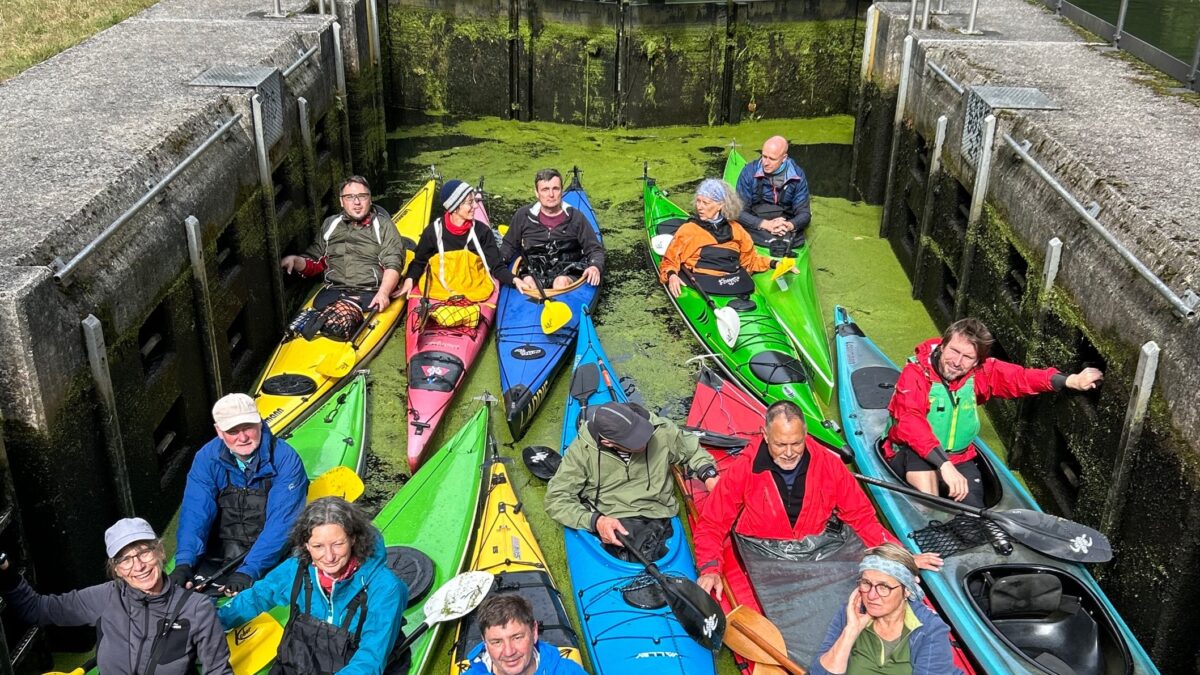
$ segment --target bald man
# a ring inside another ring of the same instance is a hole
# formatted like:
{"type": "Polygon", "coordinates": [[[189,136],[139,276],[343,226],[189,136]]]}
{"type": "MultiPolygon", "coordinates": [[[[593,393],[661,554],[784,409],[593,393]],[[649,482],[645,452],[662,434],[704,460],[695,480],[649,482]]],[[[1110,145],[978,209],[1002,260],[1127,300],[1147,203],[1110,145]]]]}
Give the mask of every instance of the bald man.
{"type": "Polygon", "coordinates": [[[788,142],[783,136],[774,136],[764,141],[760,159],[748,163],[739,175],[736,188],[745,205],[738,221],[750,234],[756,245],[770,247],[773,256],[785,255],[804,242],[804,231],[810,223],[809,190],[804,172],[788,155],[788,142]]]}

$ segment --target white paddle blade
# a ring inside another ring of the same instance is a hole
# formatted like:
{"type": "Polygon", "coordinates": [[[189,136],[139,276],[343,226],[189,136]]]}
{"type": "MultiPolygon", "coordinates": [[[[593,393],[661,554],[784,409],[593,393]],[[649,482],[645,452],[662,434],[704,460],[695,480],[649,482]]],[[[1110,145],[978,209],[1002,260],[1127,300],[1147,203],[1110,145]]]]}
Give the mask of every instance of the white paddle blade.
{"type": "Polygon", "coordinates": [[[729,307],[722,307],[715,310],[715,317],[717,321],[718,331],[723,341],[732,349],[735,345],[740,332],[740,318],[736,311],[729,307]]]}
{"type": "Polygon", "coordinates": [[[458,575],[445,583],[430,596],[425,604],[426,623],[433,624],[458,619],[475,609],[483,600],[492,587],[495,578],[492,573],[481,571],[469,571],[458,575]]]}
{"type": "Polygon", "coordinates": [[[670,234],[658,234],[651,239],[651,248],[657,255],[662,256],[664,255],[674,236],[670,234]]]}

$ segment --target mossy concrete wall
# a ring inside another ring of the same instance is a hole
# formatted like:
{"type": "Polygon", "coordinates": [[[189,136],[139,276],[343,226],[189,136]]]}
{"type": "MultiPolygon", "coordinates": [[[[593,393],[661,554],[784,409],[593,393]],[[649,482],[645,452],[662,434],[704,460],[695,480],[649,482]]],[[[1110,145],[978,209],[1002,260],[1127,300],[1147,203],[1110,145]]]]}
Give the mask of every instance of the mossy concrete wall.
{"type": "Polygon", "coordinates": [[[1097,527],[1110,520],[1115,560],[1093,571],[1163,673],[1195,673],[1200,619],[1192,609],[1200,596],[1200,462],[1200,404],[1193,387],[1200,378],[1200,351],[1194,319],[1184,319],[1054,192],[1002,139],[1004,134],[1029,143],[1028,152],[1080,202],[1094,201],[1105,226],[1180,295],[1192,285],[1198,263],[1191,237],[1173,232],[1170,223],[1193,195],[1196,166],[1173,156],[1200,127],[1200,110],[1191,97],[1171,94],[1133,65],[1097,53],[1060,21],[1020,2],[1001,2],[979,20],[986,38],[969,41],[947,36],[966,16],[953,15],[928,31],[916,31],[908,98],[893,157],[868,146],[886,137],[895,109],[899,70],[875,65],[898,62],[907,27],[907,4],[876,5],[882,10],[856,133],[856,178],[861,195],[886,190],[883,231],[913,283],[913,292],[942,326],[961,316],[981,317],[995,333],[997,357],[1038,367],[1055,366],[1068,373],[1092,365],[1105,371],[1104,386],[1092,393],[992,402],[987,409],[1010,454],[1043,508],[1097,527]],[[1050,95],[1059,110],[1047,111],[996,108],[996,144],[981,151],[991,157],[987,190],[977,222],[970,223],[970,206],[981,172],[964,154],[965,98],[953,86],[1033,86],[1050,95]],[[1118,452],[1141,345],[1151,339],[1162,349],[1143,432],[1124,456],[1118,452]],[[1056,236],[1063,242],[1061,265],[1054,284],[1043,283],[1048,241],[1056,236]],[[946,115],[945,146],[934,156],[937,119],[946,115]],[[1113,490],[1114,475],[1129,472],[1125,490],[1113,490]],[[1159,120],[1152,132],[1138,123],[1139,118],[1159,120]],[[933,64],[947,72],[953,85],[933,72],[933,64]],[[1175,168],[1150,176],[1164,162],[1175,168]]]}
{"type": "Polygon", "coordinates": [[[430,114],[489,115],[600,126],[626,125],[711,124],[751,119],[844,114],[853,110],[862,28],[859,1],[664,4],[584,3],[561,0],[391,0],[388,5],[388,27],[391,53],[388,105],[393,124],[419,120],[430,114]]]}

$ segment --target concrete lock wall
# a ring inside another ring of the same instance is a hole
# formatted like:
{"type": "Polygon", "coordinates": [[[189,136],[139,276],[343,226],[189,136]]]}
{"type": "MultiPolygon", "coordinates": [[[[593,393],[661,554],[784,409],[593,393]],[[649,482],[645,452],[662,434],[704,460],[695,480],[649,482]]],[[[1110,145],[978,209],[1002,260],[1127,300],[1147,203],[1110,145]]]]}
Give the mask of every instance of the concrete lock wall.
{"type": "Polygon", "coordinates": [[[1107,592],[1164,673],[1192,673],[1198,668],[1194,604],[1200,595],[1200,481],[1195,434],[1200,408],[1193,384],[1200,379],[1200,348],[1195,317],[1184,317],[1198,266],[1192,220],[1200,212],[1194,142],[1200,125],[1200,97],[1175,91],[1166,79],[1093,43],[1053,14],[1015,0],[996,0],[977,15],[981,36],[964,36],[970,2],[949,2],[950,15],[936,17],[929,30],[909,30],[908,3],[880,3],[867,77],[856,136],[856,177],[860,194],[876,194],[886,202],[882,230],[913,280],[914,292],[943,326],[965,315],[981,317],[996,334],[999,358],[1073,372],[1084,366],[1100,366],[1107,376],[1099,392],[990,403],[991,418],[1010,449],[1009,463],[1020,469],[1043,508],[1103,529],[1113,540],[1116,559],[1095,570],[1107,592]],[[1056,111],[990,107],[997,123],[993,145],[978,145],[980,160],[967,158],[983,114],[967,114],[974,87],[1035,87],[1053,101],[1056,111]],[[1184,305],[1182,310],[1123,259],[1003,138],[1006,134],[1097,218],[1184,305]],[[1150,340],[1159,348],[1156,378],[1138,380],[1140,350],[1150,340]],[[1062,242],[1056,278],[1044,282],[1053,238],[1062,242]],[[1145,415],[1128,412],[1139,388],[1150,392],[1145,415]],[[898,89],[906,86],[905,107],[891,143],[898,89]],[[912,67],[903,71],[904,38],[913,35],[912,67]],[[939,120],[944,116],[945,132],[941,151],[936,150],[939,120]],[[973,196],[983,194],[973,219],[973,196]]]}
{"type": "MultiPolygon", "coordinates": [[[[59,592],[102,579],[103,532],[118,516],[143,515],[161,530],[178,506],[193,453],[213,435],[209,408],[219,394],[247,390],[276,344],[286,316],[301,302],[305,284],[281,283],[276,273],[278,253],[299,251],[310,242],[321,219],[337,208],[336,185],[351,169],[377,173],[383,165],[382,54],[371,31],[370,0],[342,0],[319,16],[309,2],[284,2],[285,18],[264,17],[272,5],[258,0],[166,0],[0,86],[0,101],[10,132],[0,137],[0,183],[10,197],[0,207],[0,314],[0,368],[7,386],[0,388],[3,434],[0,541],[28,567],[42,591],[59,592]],[[191,163],[78,264],[65,271],[51,261],[69,261],[187,160],[191,163]],[[259,87],[190,85],[191,81],[219,65],[224,74],[267,76],[259,87]],[[192,270],[185,220],[197,220],[208,293],[192,270]],[[266,169],[260,167],[252,97],[261,95],[266,169]],[[339,93],[339,60],[344,60],[347,101],[339,93]],[[97,379],[91,362],[102,358],[97,379]]],[[[21,636],[7,633],[8,645],[19,644],[21,636]]]]}
{"type": "Polygon", "coordinates": [[[658,4],[561,0],[388,0],[387,31],[391,47],[388,106],[394,124],[431,114],[484,115],[605,126],[621,125],[710,124],[749,118],[815,116],[852,112],[862,28],[860,0],[781,2],[658,4]]]}

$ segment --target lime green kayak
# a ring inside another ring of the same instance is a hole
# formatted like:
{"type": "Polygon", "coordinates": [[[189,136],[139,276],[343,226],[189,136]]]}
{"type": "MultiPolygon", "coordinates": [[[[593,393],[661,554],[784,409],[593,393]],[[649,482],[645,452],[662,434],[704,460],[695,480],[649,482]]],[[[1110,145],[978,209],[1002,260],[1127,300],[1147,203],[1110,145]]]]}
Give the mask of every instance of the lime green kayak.
{"type": "MultiPolygon", "coordinates": [[[[810,368],[814,392],[826,403],[830,402],[834,387],[834,373],[827,332],[816,290],[810,259],[810,246],[806,243],[793,251],[795,266],[800,273],[783,278],[784,286],[777,292],[769,292],[774,284],[766,277],[755,277],[756,284],[764,295],[771,310],[810,368]]],[[[730,149],[723,175],[724,181],[734,188],[747,160],[735,149],[730,149]]],[[[771,256],[768,248],[756,245],[756,249],[761,255],[771,256]]]]}
{"type": "Polygon", "coordinates": [[[282,436],[297,452],[302,460],[309,478],[313,479],[338,466],[347,466],[362,477],[366,456],[366,443],[367,375],[365,371],[361,371],[331,396],[321,407],[292,430],[282,436]]]}
{"type": "MultiPolygon", "coordinates": [[[[434,569],[432,588],[436,589],[463,570],[472,533],[476,526],[481,486],[481,468],[485,452],[488,422],[488,408],[483,407],[437,452],[432,454],[413,476],[383,508],[374,521],[388,547],[403,546],[418,549],[432,560],[434,569]]],[[[421,673],[425,668],[443,624],[436,624],[412,645],[412,673],[421,673]]],[[[408,631],[415,630],[425,619],[423,604],[418,597],[404,613],[408,631]]]]}

